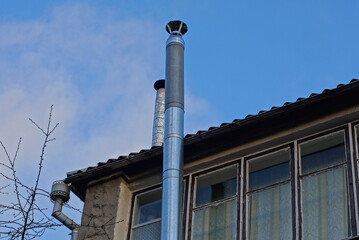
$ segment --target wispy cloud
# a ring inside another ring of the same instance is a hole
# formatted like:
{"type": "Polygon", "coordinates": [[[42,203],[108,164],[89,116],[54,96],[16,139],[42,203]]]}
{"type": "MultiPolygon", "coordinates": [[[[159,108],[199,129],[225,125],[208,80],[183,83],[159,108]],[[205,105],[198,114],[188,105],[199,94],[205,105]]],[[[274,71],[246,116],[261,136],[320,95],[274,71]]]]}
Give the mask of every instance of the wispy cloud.
{"type": "MultiPolygon", "coordinates": [[[[7,146],[10,153],[14,153],[19,136],[23,138],[22,146],[18,160],[18,173],[30,184],[33,178],[30,173],[35,172],[40,153],[42,135],[28,120],[29,116],[40,125],[44,125],[47,121],[50,105],[54,104],[54,121],[61,123],[55,135],[57,140],[48,147],[42,181],[43,187],[49,189],[53,180],[64,178],[67,171],[73,170],[93,165],[101,161],[150,146],[154,92],[152,85],[158,74],[157,66],[163,62],[161,33],[157,32],[155,22],[132,19],[120,19],[85,5],[64,5],[54,9],[49,15],[39,19],[23,22],[0,22],[0,138],[7,146]]],[[[1,152],[1,162],[6,160],[1,152]]]]}
{"type": "Polygon", "coordinates": [[[57,136],[58,140],[51,151],[49,161],[58,161],[61,154],[61,165],[67,165],[69,170],[87,166],[99,161],[145,147],[150,143],[151,117],[153,109],[153,97],[152,84],[158,71],[154,70],[162,61],[162,43],[161,34],[156,32],[153,22],[129,19],[121,20],[106,15],[86,5],[66,5],[57,8],[49,15],[41,19],[27,22],[0,23],[0,93],[1,107],[0,126],[1,138],[13,145],[19,135],[24,137],[23,151],[31,154],[37,143],[34,136],[35,132],[27,121],[29,117],[45,122],[50,103],[55,105],[55,118],[61,125],[57,136]]]}

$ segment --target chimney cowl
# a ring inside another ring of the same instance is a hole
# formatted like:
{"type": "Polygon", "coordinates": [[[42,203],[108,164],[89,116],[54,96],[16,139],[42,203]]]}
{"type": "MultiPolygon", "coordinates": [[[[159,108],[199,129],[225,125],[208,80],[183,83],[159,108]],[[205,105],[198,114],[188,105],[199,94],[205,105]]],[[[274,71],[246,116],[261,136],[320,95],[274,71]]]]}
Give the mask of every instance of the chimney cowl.
{"type": "Polygon", "coordinates": [[[166,26],[166,30],[169,34],[174,35],[181,35],[181,36],[185,34],[188,30],[187,25],[183,22],[179,20],[173,20],[175,21],[170,21],[166,26]]]}
{"type": "Polygon", "coordinates": [[[163,79],[159,79],[161,80],[157,80],[154,84],[154,89],[157,90],[161,88],[165,88],[165,80],[163,79]]]}

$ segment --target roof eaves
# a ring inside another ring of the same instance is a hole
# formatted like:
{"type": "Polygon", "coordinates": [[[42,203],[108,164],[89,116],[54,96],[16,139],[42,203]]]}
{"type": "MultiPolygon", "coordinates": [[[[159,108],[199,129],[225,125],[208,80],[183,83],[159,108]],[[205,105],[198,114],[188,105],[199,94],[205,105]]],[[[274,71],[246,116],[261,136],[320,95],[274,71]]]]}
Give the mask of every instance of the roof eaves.
{"type": "MultiPolygon", "coordinates": [[[[243,119],[235,119],[230,123],[223,123],[219,126],[213,126],[206,130],[197,131],[195,134],[187,134],[184,139],[185,145],[200,141],[205,138],[219,134],[222,134],[240,126],[243,126],[251,122],[264,117],[268,117],[283,113],[297,108],[307,104],[308,103],[319,101],[328,95],[351,89],[359,86],[359,79],[353,79],[347,84],[339,84],[336,88],[323,90],[321,93],[312,93],[306,98],[299,98],[293,102],[287,102],[278,107],[276,105],[269,110],[262,110],[254,115],[248,115],[243,119]]],[[[90,176],[91,175],[95,175],[104,171],[117,169],[122,167],[142,160],[146,156],[162,154],[162,147],[153,147],[150,149],[145,149],[141,150],[137,153],[131,153],[127,156],[121,156],[116,159],[110,159],[106,162],[101,162],[97,164],[97,166],[87,168],[76,171],[68,172],[67,175],[66,182],[78,181],[90,176]]]]}

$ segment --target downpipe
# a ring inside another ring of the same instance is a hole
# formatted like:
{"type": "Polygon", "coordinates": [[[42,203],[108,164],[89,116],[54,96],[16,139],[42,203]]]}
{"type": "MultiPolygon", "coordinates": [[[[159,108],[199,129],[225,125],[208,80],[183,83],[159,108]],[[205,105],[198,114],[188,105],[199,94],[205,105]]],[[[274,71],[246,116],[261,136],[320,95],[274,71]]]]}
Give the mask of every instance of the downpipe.
{"type": "Polygon", "coordinates": [[[70,198],[70,189],[68,185],[62,181],[58,180],[53,182],[52,189],[50,195],[50,197],[54,204],[52,215],[55,218],[65,226],[71,230],[72,231],[71,236],[71,240],[77,240],[78,238],[79,225],[71,219],[65,215],[62,211],[63,204],[67,202],[70,198]]]}

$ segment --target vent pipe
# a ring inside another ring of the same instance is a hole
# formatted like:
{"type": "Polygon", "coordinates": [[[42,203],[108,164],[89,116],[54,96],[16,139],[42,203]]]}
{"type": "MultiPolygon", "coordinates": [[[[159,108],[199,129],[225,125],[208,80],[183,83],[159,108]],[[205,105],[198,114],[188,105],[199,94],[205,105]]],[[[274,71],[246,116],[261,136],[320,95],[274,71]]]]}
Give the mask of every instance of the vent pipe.
{"type": "Polygon", "coordinates": [[[166,29],[170,35],[166,44],[166,78],[165,101],[165,125],[163,155],[163,174],[162,207],[162,223],[161,230],[162,240],[181,240],[182,226],[181,227],[182,218],[182,176],[183,154],[184,117],[184,41],[182,37],[187,31],[187,25],[181,21],[172,21],[167,24],[166,29]]]}
{"type": "Polygon", "coordinates": [[[156,91],[155,109],[154,116],[153,126],[152,139],[152,146],[162,146],[164,137],[164,121],[165,115],[164,117],[165,105],[165,81],[166,80],[163,79],[159,80],[154,83],[154,87],[156,91]]]}
{"type": "Polygon", "coordinates": [[[50,195],[51,200],[54,202],[54,206],[53,210],[52,215],[55,218],[63,224],[72,231],[71,236],[71,240],[76,240],[78,239],[78,235],[79,225],[65,215],[62,211],[63,204],[67,202],[70,198],[70,188],[64,181],[60,180],[58,181],[54,181],[52,187],[52,189],[50,195]]]}

